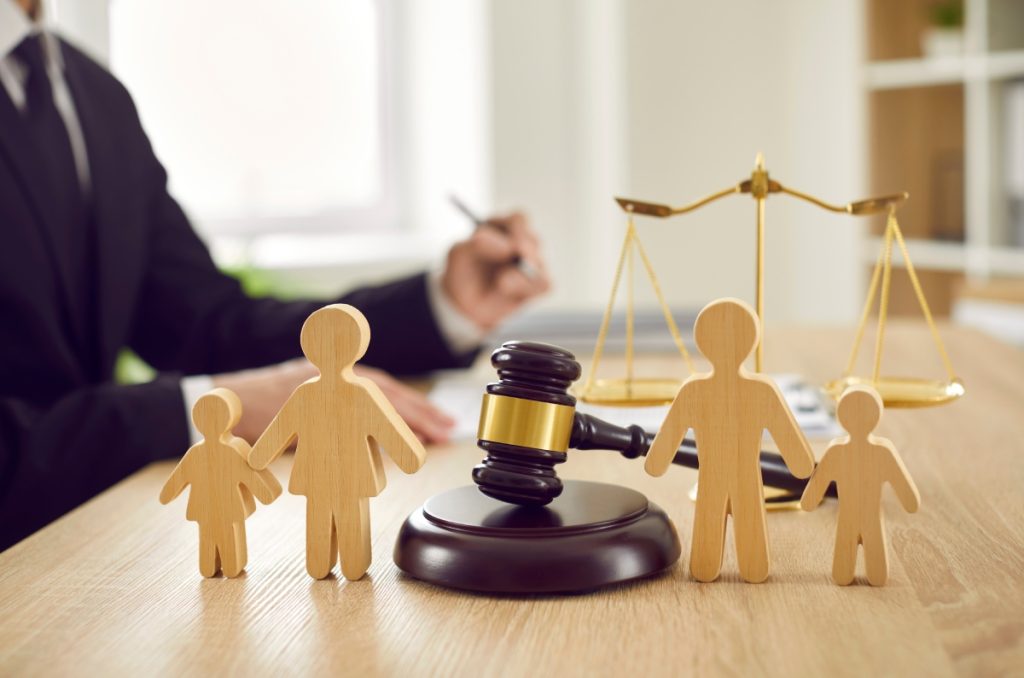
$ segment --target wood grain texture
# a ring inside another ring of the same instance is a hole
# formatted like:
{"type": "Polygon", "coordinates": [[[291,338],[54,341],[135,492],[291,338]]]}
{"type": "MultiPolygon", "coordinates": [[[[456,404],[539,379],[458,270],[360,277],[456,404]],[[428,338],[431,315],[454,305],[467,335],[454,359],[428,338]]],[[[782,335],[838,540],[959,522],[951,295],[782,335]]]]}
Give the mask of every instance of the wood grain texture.
{"type": "MultiPolygon", "coordinates": [[[[721,572],[727,519],[732,516],[740,576],[748,582],[761,583],[768,577],[770,564],[764,492],[759,460],[764,429],[769,431],[790,471],[799,479],[810,476],[814,466],[814,455],[779,389],[767,375],[748,372],[742,365],[759,342],[759,323],[752,307],[737,299],[721,299],[706,306],[696,318],[694,335],[698,348],[712,366],[712,371],[694,374],[683,383],[647,455],[646,470],[656,477],[665,474],[686,431],[694,429],[700,467],[689,567],[694,578],[704,583],[716,580],[721,572]]],[[[687,487],[679,487],[680,494],[685,494],[687,487]]]]}
{"type": "Polygon", "coordinates": [[[920,495],[892,442],[872,434],[879,421],[883,408],[882,399],[873,388],[861,385],[847,388],[840,397],[836,412],[838,419],[849,435],[832,441],[815,470],[803,494],[801,505],[804,510],[812,510],[820,504],[830,483],[836,482],[838,497],[838,515],[833,564],[833,580],[839,585],[847,585],[853,582],[859,546],[863,546],[864,559],[868,582],[875,586],[884,586],[888,578],[888,559],[883,516],[881,510],[881,493],[884,484],[889,483],[905,509],[911,513],[917,512],[920,504],[920,495]]]}
{"type": "MultiPolygon", "coordinates": [[[[943,336],[969,390],[966,397],[938,409],[887,411],[877,433],[895,441],[921,492],[923,510],[911,517],[897,509],[891,493],[881,499],[889,517],[890,577],[886,587],[835,587],[829,576],[837,508],[831,501],[814,512],[771,513],[767,521],[774,555],[769,582],[754,587],[739,580],[734,555],[727,551],[721,579],[713,585],[698,584],[681,565],[663,577],[580,597],[494,598],[446,591],[400,575],[388,555],[403,519],[432,495],[470,481],[469,472],[481,455],[472,443],[429,448],[429,463],[413,477],[396,472],[387,458],[388,492],[370,500],[374,516],[370,539],[378,555],[363,580],[311,580],[304,572],[304,498],[286,494],[247,520],[251,563],[237,579],[202,579],[195,575],[195,529],[153,498],[174,464],[155,464],[0,555],[0,675],[70,675],[438,675],[733,675],[737,676],[1014,675],[1024,664],[1024,464],[1021,459],[1024,353],[970,330],[942,327],[943,336]]],[[[559,469],[562,477],[617,483],[639,490],[668,511],[685,544],[692,533],[693,505],[680,490],[694,481],[696,472],[674,465],[662,480],[647,476],[641,463],[600,451],[578,451],[559,469]]],[[[820,383],[835,377],[848,356],[851,328],[789,331],[770,328],[765,357],[775,370],[799,372],[820,383]]],[[[888,328],[886,360],[905,374],[932,374],[938,367],[926,328],[893,321],[888,328]]],[[[643,367],[668,373],[679,369],[678,354],[647,362],[643,367]]],[[[290,471],[292,456],[287,454],[270,468],[281,479],[290,471]]],[[[484,362],[478,374],[481,385],[494,377],[484,362]]],[[[828,441],[811,441],[818,452],[828,441]]]]}
{"type": "Polygon", "coordinates": [[[254,494],[263,504],[269,504],[281,494],[281,486],[271,472],[254,470],[248,465],[249,444],[231,433],[241,415],[242,407],[236,393],[224,388],[216,388],[200,397],[193,407],[192,417],[198,431],[204,436],[204,440],[190,448],[171,474],[160,492],[159,499],[162,504],[168,504],[190,485],[186,518],[199,524],[199,570],[204,577],[212,577],[222,571],[228,577],[237,577],[247,565],[245,521],[255,510],[254,494]]]}
{"type": "Polygon", "coordinates": [[[353,366],[367,351],[371,331],[364,315],[350,305],[332,304],[312,313],[302,327],[300,341],[305,356],[321,373],[297,388],[253,446],[248,460],[253,467],[261,470],[295,443],[295,460],[288,491],[306,497],[306,567],[309,575],[319,580],[327,576],[340,556],[342,573],[349,580],[359,579],[368,571],[372,556],[368,498],[378,495],[386,485],[380,450],[386,451],[406,474],[418,471],[426,459],[425,449],[374,382],[354,375],[353,366]]]}

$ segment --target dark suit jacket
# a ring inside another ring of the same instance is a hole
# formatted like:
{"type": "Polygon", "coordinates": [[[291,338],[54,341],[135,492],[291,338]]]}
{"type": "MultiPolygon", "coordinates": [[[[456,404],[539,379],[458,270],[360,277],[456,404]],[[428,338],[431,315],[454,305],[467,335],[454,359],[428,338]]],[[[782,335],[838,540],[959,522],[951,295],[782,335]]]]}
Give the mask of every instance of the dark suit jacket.
{"type": "MultiPolygon", "coordinates": [[[[218,373],[271,364],[301,355],[298,340],[301,323],[322,301],[289,302],[248,298],[235,281],[219,272],[179,206],[166,190],[166,173],[154,155],[127,90],[109,73],[72,46],[62,44],[68,82],[86,138],[92,184],[94,249],[87,267],[75,267],[56,253],[64,224],[53,223],[47,188],[50,184],[23,129],[20,114],[0,86],[0,375],[0,550],[153,460],[183,455],[188,445],[187,421],[179,383],[181,375],[218,373]],[[112,382],[113,365],[120,348],[129,346],[161,373],[152,383],[125,387],[112,382]],[[83,313],[82,290],[91,291],[89,313],[83,313]],[[86,270],[85,279],[73,279],[75,271],[86,270]]],[[[373,335],[364,362],[401,374],[469,364],[473,355],[452,355],[438,331],[428,303],[423,274],[379,287],[356,290],[340,299],[359,308],[369,320],[373,335]]]]}

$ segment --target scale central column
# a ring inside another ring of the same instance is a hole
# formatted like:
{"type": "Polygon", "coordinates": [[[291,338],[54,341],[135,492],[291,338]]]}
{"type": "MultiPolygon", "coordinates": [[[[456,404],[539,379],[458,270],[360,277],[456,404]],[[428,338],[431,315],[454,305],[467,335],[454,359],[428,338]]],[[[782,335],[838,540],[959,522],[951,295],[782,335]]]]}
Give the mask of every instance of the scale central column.
{"type": "Polygon", "coordinates": [[[755,168],[751,175],[751,193],[756,201],[756,260],[755,264],[756,274],[755,288],[756,310],[760,331],[755,356],[755,370],[760,373],[763,368],[764,319],[764,245],[765,201],[769,191],[769,183],[768,174],[765,170],[763,155],[758,153],[755,163],[755,168]]]}

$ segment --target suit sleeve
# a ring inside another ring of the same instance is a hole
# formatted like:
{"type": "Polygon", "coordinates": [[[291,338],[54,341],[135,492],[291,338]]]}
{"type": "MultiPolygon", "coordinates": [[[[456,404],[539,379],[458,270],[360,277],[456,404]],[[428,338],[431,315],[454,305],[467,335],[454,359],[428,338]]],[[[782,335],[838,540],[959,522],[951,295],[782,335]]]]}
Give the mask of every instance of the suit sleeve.
{"type": "Polygon", "coordinates": [[[72,391],[54,403],[44,406],[9,397],[0,400],[0,550],[4,549],[152,461],[182,456],[188,447],[188,436],[178,378],[168,375],[146,384],[131,386],[101,384],[72,391]]]}
{"type": "Polygon", "coordinates": [[[431,310],[424,273],[378,286],[363,287],[334,300],[283,301],[271,298],[249,298],[234,279],[219,271],[179,205],[167,192],[165,174],[140,125],[137,130],[144,149],[142,191],[148,198],[149,229],[151,233],[145,279],[138,303],[131,343],[133,348],[154,367],[188,374],[217,373],[267,365],[300,356],[299,331],[306,317],[323,304],[339,301],[358,307],[369,320],[372,334],[369,350],[363,362],[399,375],[410,375],[436,369],[469,366],[478,351],[455,353],[448,348],[431,310]]]}

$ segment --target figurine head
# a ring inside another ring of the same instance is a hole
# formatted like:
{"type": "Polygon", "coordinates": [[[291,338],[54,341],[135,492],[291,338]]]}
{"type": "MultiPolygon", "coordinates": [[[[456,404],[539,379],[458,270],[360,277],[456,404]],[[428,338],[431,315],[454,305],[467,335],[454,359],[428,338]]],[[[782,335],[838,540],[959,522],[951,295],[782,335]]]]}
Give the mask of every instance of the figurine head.
{"type": "Polygon", "coordinates": [[[736,371],[754,350],[759,340],[760,329],[756,314],[750,306],[741,300],[733,298],[725,298],[713,302],[704,307],[695,321],[694,336],[697,347],[716,369],[736,371]]]}
{"type": "Polygon", "coordinates": [[[301,347],[306,357],[323,374],[338,374],[343,370],[352,366],[364,355],[368,347],[370,336],[370,328],[365,316],[355,307],[345,304],[333,304],[322,308],[311,314],[303,325],[300,336],[301,347]]]}
{"type": "Polygon", "coordinates": [[[844,429],[848,431],[853,438],[864,438],[874,430],[879,422],[883,406],[882,400],[875,389],[867,385],[854,385],[845,389],[839,399],[836,411],[838,420],[844,429]]]}
{"type": "Polygon", "coordinates": [[[217,440],[224,434],[230,432],[238,422],[241,416],[242,408],[239,398],[233,391],[225,388],[215,388],[198,399],[192,409],[192,419],[197,429],[206,440],[217,440]]]}

